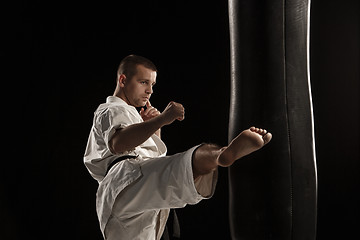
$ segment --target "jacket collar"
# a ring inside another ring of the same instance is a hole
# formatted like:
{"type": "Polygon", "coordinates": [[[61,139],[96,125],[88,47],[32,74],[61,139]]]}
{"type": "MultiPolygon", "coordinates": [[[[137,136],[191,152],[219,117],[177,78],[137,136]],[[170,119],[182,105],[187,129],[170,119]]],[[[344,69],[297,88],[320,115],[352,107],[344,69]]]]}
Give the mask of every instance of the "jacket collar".
{"type": "Polygon", "coordinates": [[[120,98],[116,96],[108,96],[106,100],[106,103],[117,103],[123,105],[128,105],[125,101],[120,98]]]}

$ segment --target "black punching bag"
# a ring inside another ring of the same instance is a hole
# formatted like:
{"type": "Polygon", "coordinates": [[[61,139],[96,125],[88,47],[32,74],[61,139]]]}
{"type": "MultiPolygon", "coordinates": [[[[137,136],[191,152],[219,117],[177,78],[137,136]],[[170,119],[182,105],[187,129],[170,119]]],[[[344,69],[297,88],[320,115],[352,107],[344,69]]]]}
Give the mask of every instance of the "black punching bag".
{"type": "Polygon", "coordinates": [[[229,169],[230,215],[230,226],[232,239],[251,240],[265,239],[286,240],[308,240],[316,238],[317,182],[311,94],[309,72],[309,42],[310,0],[229,0],[229,15],[231,47],[231,94],[229,132],[229,141],[244,129],[254,126],[267,129],[274,135],[272,141],[261,150],[235,162],[229,169]]]}

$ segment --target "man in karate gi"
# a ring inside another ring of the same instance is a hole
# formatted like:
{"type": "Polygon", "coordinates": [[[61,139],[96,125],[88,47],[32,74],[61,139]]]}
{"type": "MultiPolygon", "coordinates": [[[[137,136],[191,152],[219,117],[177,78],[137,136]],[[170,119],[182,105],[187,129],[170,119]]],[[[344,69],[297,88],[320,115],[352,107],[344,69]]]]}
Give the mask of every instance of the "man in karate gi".
{"type": "Polygon", "coordinates": [[[156,80],[157,70],[154,64],[146,58],[134,55],[129,55],[120,62],[117,74],[117,84],[113,96],[109,96],[104,103],[99,106],[94,114],[93,125],[91,129],[84,157],[85,164],[92,177],[98,181],[99,185],[97,193],[96,207],[101,230],[105,240],[160,240],[168,217],[170,208],[181,208],[188,204],[194,204],[213,195],[217,179],[217,166],[227,167],[233,164],[236,160],[261,148],[271,140],[272,135],[265,130],[253,127],[243,131],[227,146],[223,147],[211,144],[201,144],[181,153],[166,157],[166,145],[161,141],[160,131],[161,127],[184,119],[185,109],[180,103],[170,102],[162,113],[151,105],[150,100],[156,80]],[[142,107],[139,113],[135,107],[142,107]]]}

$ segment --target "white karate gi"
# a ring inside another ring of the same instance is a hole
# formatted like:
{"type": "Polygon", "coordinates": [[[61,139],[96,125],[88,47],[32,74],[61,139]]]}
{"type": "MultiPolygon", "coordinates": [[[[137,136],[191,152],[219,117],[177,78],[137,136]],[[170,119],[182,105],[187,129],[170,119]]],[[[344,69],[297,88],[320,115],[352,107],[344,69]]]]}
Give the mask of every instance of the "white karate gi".
{"type": "Polygon", "coordinates": [[[165,227],[170,208],[178,208],[183,207],[187,204],[195,204],[205,198],[209,198],[214,194],[217,178],[217,171],[201,177],[194,182],[192,170],[192,153],[198,146],[192,148],[187,151],[171,156],[165,156],[167,150],[165,145],[159,137],[154,134],[146,141],[134,149],[118,155],[113,154],[109,149],[108,143],[117,129],[126,127],[132,124],[139,123],[143,121],[135,107],[129,105],[118,97],[110,96],[105,103],[100,105],[94,113],[94,118],[84,157],[84,163],[93,178],[97,180],[99,184],[96,202],[96,208],[101,230],[105,239],[110,240],[137,240],[151,240],[160,239],[165,227]],[[124,155],[139,156],[134,159],[123,160],[116,164],[106,173],[108,167],[113,160],[124,155]]]}

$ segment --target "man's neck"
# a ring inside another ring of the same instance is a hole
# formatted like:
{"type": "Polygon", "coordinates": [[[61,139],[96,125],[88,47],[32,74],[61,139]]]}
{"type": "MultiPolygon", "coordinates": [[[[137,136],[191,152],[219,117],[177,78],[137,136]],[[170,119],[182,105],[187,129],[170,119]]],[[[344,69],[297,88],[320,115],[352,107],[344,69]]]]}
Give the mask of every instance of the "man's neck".
{"type": "Polygon", "coordinates": [[[112,95],[121,99],[126,103],[127,103],[127,104],[132,106],[129,101],[125,94],[123,94],[125,93],[121,91],[117,91],[115,90],[114,94],[112,95]]]}

